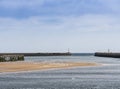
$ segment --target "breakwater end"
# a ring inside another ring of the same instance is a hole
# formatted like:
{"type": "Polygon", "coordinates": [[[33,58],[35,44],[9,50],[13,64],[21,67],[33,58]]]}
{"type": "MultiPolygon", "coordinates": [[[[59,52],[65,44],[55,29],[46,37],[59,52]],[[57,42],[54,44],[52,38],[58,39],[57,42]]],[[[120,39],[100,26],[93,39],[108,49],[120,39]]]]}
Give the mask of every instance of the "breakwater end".
{"type": "Polygon", "coordinates": [[[67,52],[65,53],[0,53],[0,56],[5,55],[18,55],[31,56],[71,56],[71,53],[67,52]]]}
{"type": "Polygon", "coordinates": [[[120,58],[120,53],[114,53],[102,52],[95,52],[94,56],[103,57],[109,57],[116,58],[120,58]]]}

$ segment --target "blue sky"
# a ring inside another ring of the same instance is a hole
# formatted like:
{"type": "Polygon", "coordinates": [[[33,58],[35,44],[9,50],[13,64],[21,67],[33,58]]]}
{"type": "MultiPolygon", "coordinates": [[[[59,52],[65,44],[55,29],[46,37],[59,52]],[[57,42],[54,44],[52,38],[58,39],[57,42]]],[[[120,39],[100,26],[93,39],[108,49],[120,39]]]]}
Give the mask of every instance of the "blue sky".
{"type": "Polygon", "coordinates": [[[118,52],[120,52],[120,41],[119,43],[120,33],[120,0],[0,0],[0,52],[66,52],[68,48],[69,48],[71,52],[88,52],[103,51],[107,51],[107,49],[111,49],[111,51],[118,52]]]}

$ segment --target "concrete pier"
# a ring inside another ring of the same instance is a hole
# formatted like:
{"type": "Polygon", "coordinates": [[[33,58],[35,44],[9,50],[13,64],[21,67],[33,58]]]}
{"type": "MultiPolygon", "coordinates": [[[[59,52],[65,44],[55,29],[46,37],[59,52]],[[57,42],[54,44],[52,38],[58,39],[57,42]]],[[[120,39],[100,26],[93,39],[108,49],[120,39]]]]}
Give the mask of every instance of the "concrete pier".
{"type": "Polygon", "coordinates": [[[18,55],[31,56],[70,56],[72,54],[69,52],[65,52],[67,53],[0,53],[0,57],[2,55],[18,55]]]}
{"type": "Polygon", "coordinates": [[[97,52],[93,55],[100,57],[109,57],[116,58],[120,58],[120,53],[116,53],[104,52],[97,52]]]}

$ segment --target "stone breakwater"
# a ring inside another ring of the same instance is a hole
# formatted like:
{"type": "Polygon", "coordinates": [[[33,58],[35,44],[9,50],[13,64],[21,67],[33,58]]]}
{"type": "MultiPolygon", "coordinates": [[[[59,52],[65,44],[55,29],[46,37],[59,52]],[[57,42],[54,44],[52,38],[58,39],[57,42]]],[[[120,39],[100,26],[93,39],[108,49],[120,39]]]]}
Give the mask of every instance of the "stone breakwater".
{"type": "Polygon", "coordinates": [[[70,56],[72,54],[68,52],[64,53],[0,53],[0,56],[5,55],[18,55],[31,56],[70,56]]]}
{"type": "Polygon", "coordinates": [[[93,55],[100,57],[109,57],[116,58],[120,58],[120,53],[113,53],[101,52],[97,52],[93,55]]]}

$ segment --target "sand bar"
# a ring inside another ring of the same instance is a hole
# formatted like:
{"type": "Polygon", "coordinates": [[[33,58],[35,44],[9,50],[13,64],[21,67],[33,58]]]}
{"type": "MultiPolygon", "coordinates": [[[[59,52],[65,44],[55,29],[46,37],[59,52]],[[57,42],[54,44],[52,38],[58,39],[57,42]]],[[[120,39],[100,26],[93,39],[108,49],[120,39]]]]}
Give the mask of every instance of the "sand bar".
{"type": "Polygon", "coordinates": [[[97,64],[95,63],[90,63],[76,62],[1,62],[0,65],[0,73],[11,72],[15,72],[26,71],[39,70],[48,69],[65,68],[77,67],[84,66],[97,66],[97,64]]]}

